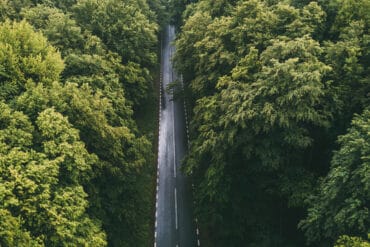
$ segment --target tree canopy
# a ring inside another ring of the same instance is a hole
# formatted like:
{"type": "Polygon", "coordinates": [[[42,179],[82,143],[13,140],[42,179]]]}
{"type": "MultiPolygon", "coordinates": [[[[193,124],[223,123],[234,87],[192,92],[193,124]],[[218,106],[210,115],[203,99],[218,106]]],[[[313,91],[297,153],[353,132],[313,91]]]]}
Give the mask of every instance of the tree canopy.
{"type": "Polygon", "coordinates": [[[153,102],[151,93],[157,64],[158,32],[159,13],[163,10],[159,1],[98,1],[9,1],[3,0],[0,7],[0,100],[0,246],[147,246],[151,240],[152,181],[155,175],[154,156],[152,147],[154,132],[157,128],[146,131],[138,127],[137,110],[153,102]]]}
{"type": "Polygon", "coordinates": [[[270,1],[258,0],[236,1],[217,1],[201,0],[188,5],[183,14],[183,25],[176,42],[177,50],[175,57],[176,67],[183,74],[186,99],[191,107],[190,137],[191,147],[185,161],[187,172],[193,175],[195,184],[196,213],[200,220],[205,242],[213,246],[333,246],[338,238],[337,246],[349,246],[350,241],[357,241],[357,237],[365,239],[370,230],[369,216],[368,185],[370,165],[366,159],[369,155],[367,135],[369,130],[368,122],[369,92],[369,1],[270,1]]]}

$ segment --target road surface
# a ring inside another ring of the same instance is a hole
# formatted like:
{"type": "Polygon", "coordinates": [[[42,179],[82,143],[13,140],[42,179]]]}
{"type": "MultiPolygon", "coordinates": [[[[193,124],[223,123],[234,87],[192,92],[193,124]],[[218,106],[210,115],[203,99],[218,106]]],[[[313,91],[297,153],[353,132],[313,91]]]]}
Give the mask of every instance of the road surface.
{"type": "Polygon", "coordinates": [[[156,203],[155,238],[155,247],[194,247],[198,245],[196,236],[196,232],[192,210],[192,205],[191,190],[186,177],[181,173],[181,160],[183,159],[187,146],[187,139],[184,112],[184,105],[182,100],[172,101],[172,94],[168,94],[165,90],[168,84],[178,79],[175,72],[174,72],[171,59],[174,52],[174,48],[172,44],[175,37],[174,26],[167,26],[162,42],[161,75],[161,88],[160,120],[159,135],[158,162],[157,196],[156,203]]]}

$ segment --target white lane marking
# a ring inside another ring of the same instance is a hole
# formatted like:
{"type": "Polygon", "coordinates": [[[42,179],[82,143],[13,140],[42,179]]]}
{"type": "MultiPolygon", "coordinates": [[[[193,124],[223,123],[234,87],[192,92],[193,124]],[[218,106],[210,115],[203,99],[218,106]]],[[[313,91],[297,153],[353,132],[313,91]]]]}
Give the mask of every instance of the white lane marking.
{"type": "MultiPolygon", "coordinates": [[[[176,157],[175,150],[176,152],[175,143],[175,122],[174,115],[175,117],[174,107],[175,107],[173,102],[173,133],[174,153],[174,176],[176,179],[176,157]]],[[[188,147],[190,147],[188,121],[188,117],[186,103],[184,98],[183,106],[184,104],[185,117],[186,127],[187,137],[187,141],[188,147]]],[[[177,203],[177,191],[175,187],[175,210],[176,218],[175,216],[176,225],[176,229],[178,229],[178,222],[177,203]]],[[[197,241],[197,245],[200,246],[199,231],[198,225],[196,228],[197,237],[198,235],[197,241]]],[[[182,74],[180,79],[182,90],[184,90],[183,80],[183,76],[182,74]]],[[[170,49],[170,57],[172,57],[173,53],[173,49],[170,49]]],[[[194,222],[198,223],[198,221],[196,217],[194,222]]],[[[194,184],[192,184],[193,190],[194,188],[194,184]]],[[[172,72],[172,78],[173,76],[173,70],[172,72]]],[[[180,245],[176,244],[176,247],[180,245]]],[[[162,48],[161,51],[162,53],[162,48]]],[[[161,89],[160,92],[161,94],[161,89]]]]}
{"type": "MultiPolygon", "coordinates": [[[[183,103],[184,104],[185,120],[185,125],[187,137],[187,146],[189,150],[190,147],[190,141],[189,130],[188,117],[186,104],[185,97],[183,103]]],[[[183,91],[184,91],[183,76],[181,73],[180,78],[181,86],[183,91]]]]}
{"type": "Polygon", "coordinates": [[[176,151],[175,134],[175,107],[174,102],[172,102],[173,110],[173,143],[174,151],[173,149],[174,159],[174,178],[178,177],[177,176],[176,171],[177,173],[176,169],[177,171],[176,164],[176,151]]]}
{"type": "MultiPolygon", "coordinates": [[[[161,68],[160,75],[159,96],[159,105],[158,114],[159,118],[158,129],[158,151],[157,170],[157,177],[156,196],[156,201],[155,220],[155,224],[154,243],[154,247],[158,246],[157,245],[156,240],[157,242],[157,235],[158,217],[158,207],[159,187],[159,166],[160,160],[159,153],[161,141],[160,140],[161,131],[161,127],[160,125],[162,116],[161,112],[162,106],[162,91],[161,89],[163,77],[162,70],[161,68]]],[[[162,38],[161,41],[161,59],[163,59],[163,53],[162,38]]]]}
{"type": "Polygon", "coordinates": [[[178,229],[178,215],[177,200],[177,190],[176,187],[174,191],[175,201],[175,221],[176,229],[178,229]]]}

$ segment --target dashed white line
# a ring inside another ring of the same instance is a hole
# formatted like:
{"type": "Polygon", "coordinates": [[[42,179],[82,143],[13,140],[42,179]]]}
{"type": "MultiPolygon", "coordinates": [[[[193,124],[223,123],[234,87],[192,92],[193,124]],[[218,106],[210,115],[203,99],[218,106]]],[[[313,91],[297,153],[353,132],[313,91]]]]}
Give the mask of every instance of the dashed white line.
{"type": "MultiPolygon", "coordinates": [[[[158,246],[157,245],[157,236],[158,216],[158,211],[159,183],[159,164],[160,160],[159,156],[158,156],[157,164],[157,175],[156,196],[156,200],[155,219],[155,224],[154,243],[154,247],[158,246]]],[[[160,76],[159,95],[159,102],[158,117],[159,121],[158,126],[158,154],[159,155],[160,139],[161,131],[160,125],[162,114],[161,115],[162,103],[162,92],[161,88],[163,75],[161,70],[160,72],[160,76]]],[[[162,42],[162,38],[161,40],[161,56],[162,58],[163,51],[162,42]]]]}
{"type": "Polygon", "coordinates": [[[175,208],[175,221],[176,229],[178,229],[178,215],[177,200],[177,189],[175,188],[174,192],[175,208]]]}
{"type": "Polygon", "coordinates": [[[176,151],[175,134],[175,117],[174,119],[175,114],[174,109],[175,109],[174,105],[174,101],[172,104],[173,108],[173,151],[174,159],[173,163],[174,167],[174,178],[178,177],[177,176],[176,159],[176,151]]]}
{"type": "MultiPolygon", "coordinates": [[[[183,104],[184,106],[185,120],[186,126],[185,124],[186,130],[187,140],[188,148],[190,148],[190,141],[188,119],[187,109],[185,99],[184,100],[183,104]]],[[[197,245],[200,246],[200,241],[199,237],[200,233],[198,226],[197,227],[198,223],[197,217],[196,219],[195,217],[196,227],[197,241],[197,245]]],[[[184,91],[183,78],[182,74],[181,76],[181,80],[180,78],[182,90],[184,91]]],[[[193,191],[195,187],[193,183],[192,182],[192,185],[193,191]]],[[[195,201],[193,201],[193,204],[195,204],[195,201]]]]}

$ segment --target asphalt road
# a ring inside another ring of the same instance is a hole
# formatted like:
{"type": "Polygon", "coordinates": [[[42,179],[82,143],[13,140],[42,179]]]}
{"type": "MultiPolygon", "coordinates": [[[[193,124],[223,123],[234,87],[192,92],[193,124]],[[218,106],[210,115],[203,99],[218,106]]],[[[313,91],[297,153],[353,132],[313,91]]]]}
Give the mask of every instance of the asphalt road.
{"type": "Polygon", "coordinates": [[[172,44],[175,37],[175,31],[173,26],[167,26],[162,43],[161,82],[162,86],[161,95],[158,162],[157,197],[156,204],[155,247],[192,247],[197,246],[196,232],[192,210],[192,202],[190,186],[186,177],[181,171],[181,162],[187,149],[187,139],[184,112],[184,105],[182,100],[173,101],[172,94],[168,94],[165,90],[168,84],[174,81],[178,78],[173,68],[171,59],[175,49],[172,44]]]}

